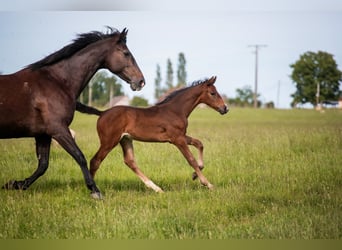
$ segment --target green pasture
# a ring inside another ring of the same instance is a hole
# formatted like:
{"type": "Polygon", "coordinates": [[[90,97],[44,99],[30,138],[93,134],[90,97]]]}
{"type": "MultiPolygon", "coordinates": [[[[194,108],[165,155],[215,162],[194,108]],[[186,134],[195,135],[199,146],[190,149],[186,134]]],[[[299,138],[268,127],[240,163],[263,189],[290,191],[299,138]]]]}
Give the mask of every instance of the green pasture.
{"type": "MultiPolygon", "coordinates": [[[[328,110],[321,112],[310,110],[271,110],[233,109],[224,117],[209,109],[195,109],[189,120],[188,134],[201,140],[204,145],[205,176],[216,187],[211,192],[191,178],[192,170],[178,150],[171,143],[158,144],[135,142],[136,159],[143,172],[166,192],[160,194],[148,189],[123,162],[121,148],[115,148],[102,164],[96,176],[96,181],[105,198],[101,201],[91,199],[79,167],[73,159],[57,145],[52,146],[49,170],[26,191],[0,190],[0,239],[154,239],[342,239],[342,110],[328,110]]],[[[33,139],[16,139],[12,140],[0,140],[0,185],[12,179],[22,180],[32,174],[37,164],[35,156],[33,139]]],[[[71,126],[76,132],[76,141],[89,161],[97,149],[96,117],[77,113],[71,126]]]]}

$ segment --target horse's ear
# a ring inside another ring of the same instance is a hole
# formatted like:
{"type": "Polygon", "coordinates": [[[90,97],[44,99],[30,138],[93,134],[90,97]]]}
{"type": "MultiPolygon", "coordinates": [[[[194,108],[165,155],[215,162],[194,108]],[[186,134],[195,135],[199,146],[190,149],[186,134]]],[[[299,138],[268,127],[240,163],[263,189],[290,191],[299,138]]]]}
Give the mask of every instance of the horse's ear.
{"type": "Polygon", "coordinates": [[[208,85],[213,85],[214,84],[216,80],[216,76],[212,76],[208,81],[208,85]]]}
{"type": "Polygon", "coordinates": [[[126,29],[125,27],[120,34],[120,36],[119,41],[122,42],[126,43],[126,38],[128,31],[127,27],[126,29]]]}

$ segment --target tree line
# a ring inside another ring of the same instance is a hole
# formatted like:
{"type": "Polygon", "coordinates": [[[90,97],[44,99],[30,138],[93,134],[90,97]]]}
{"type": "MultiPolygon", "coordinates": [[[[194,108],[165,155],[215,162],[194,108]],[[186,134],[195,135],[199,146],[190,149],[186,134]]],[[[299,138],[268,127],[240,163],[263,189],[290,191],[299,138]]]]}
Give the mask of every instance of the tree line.
{"type": "Polygon", "coordinates": [[[172,61],[168,57],[166,64],[166,74],[164,83],[161,74],[161,68],[159,64],[157,64],[156,69],[156,75],[154,83],[155,83],[155,91],[154,96],[156,100],[159,100],[164,94],[173,89],[185,86],[186,84],[187,79],[186,62],[185,54],[181,51],[178,55],[177,73],[177,81],[174,85],[174,73],[172,61]]]}
{"type": "MultiPolygon", "coordinates": [[[[290,65],[292,72],[290,76],[297,90],[291,96],[293,99],[291,103],[292,108],[299,105],[309,103],[316,107],[325,104],[331,104],[336,105],[338,100],[342,98],[342,92],[340,89],[340,84],[342,80],[342,71],[338,69],[338,66],[332,54],[322,51],[314,52],[308,51],[301,55],[297,61],[290,65]]],[[[104,106],[115,96],[124,95],[121,85],[115,76],[104,71],[99,71],[94,76],[81,94],[79,100],[89,105],[104,106]]],[[[185,54],[181,51],[178,55],[177,74],[177,80],[174,85],[174,75],[173,64],[168,57],[166,64],[166,74],[164,82],[161,75],[161,67],[157,63],[155,82],[155,91],[154,96],[157,100],[162,97],[165,93],[175,88],[181,87],[186,85],[187,75],[185,54]]],[[[228,99],[233,106],[252,107],[253,92],[250,86],[248,85],[236,89],[236,97],[228,99]]],[[[135,97],[130,104],[137,106],[148,106],[148,101],[140,97],[135,97]]],[[[270,102],[263,105],[270,107],[274,107],[274,103],[270,102]]],[[[262,106],[262,101],[258,100],[258,107],[262,106]]],[[[259,92],[256,96],[260,97],[259,92]]]]}
{"type": "MultiPolygon", "coordinates": [[[[96,73],[82,92],[79,98],[80,101],[89,105],[100,106],[106,106],[114,96],[119,96],[124,95],[122,87],[117,78],[113,75],[101,70],[96,73]]],[[[165,82],[161,75],[161,68],[159,64],[157,64],[157,68],[155,82],[155,91],[154,96],[157,100],[163,96],[167,92],[175,88],[178,88],[186,85],[187,78],[186,63],[185,53],[180,52],[178,55],[178,61],[176,75],[177,73],[177,81],[174,85],[174,71],[172,62],[170,58],[167,59],[166,65],[167,69],[166,71],[165,82]]],[[[148,106],[148,101],[142,97],[135,96],[130,103],[133,106],[148,106]]]]}
{"type": "Polygon", "coordinates": [[[122,88],[122,86],[119,82],[117,78],[112,74],[108,74],[108,71],[100,70],[93,76],[89,83],[82,92],[79,99],[82,103],[86,103],[90,106],[94,105],[95,106],[106,106],[114,96],[119,96],[124,95],[122,88]]]}
{"type": "MultiPolygon", "coordinates": [[[[291,96],[293,99],[291,103],[292,108],[299,105],[309,103],[316,107],[325,104],[336,104],[341,97],[340,84],[342,80],[342,71],[338,69],[338,66],[332,54],[322,51],[314,52],[308,51],[301,55],[297,61],[290,65],[292,72],[290,77],[297,90],[291,96]]],[[[123,95],[122,87],[116,77],[106,71],[98,71],[91,80],[89,84],[84,90],[81,95],[80,100],[85,103],[97,106],[105,106],[113,96],[123,95]]],[[[155,87],[154,96],[157,101],[168,92],[176,88],[185,86],[187,81],[186,60],[184,52],[180,52],[178,55],[177,69],[175,73],[173,64],[169,57],[166,61],[166,71],[165,78],[163,79],[160,65],[156,64],[156,76],[154,80],[155,87]],[[176,72],[176,82],[173,80],[176,72]]],[[[249,107],[253,107],[253,89],[248,85],[236,89],[236,94],[234,98],[229,98],[229,103],[234,106],[249,107]]],[[[148,101],[141,97],[134,97],[130,104],[134,106],[148,106],[148,101]]],[[[258,98],[258,106],[274,107],[274,102],[262,103],[258,98]]],[[[259,92],[256,97],[260,97],[259,92]]]]}

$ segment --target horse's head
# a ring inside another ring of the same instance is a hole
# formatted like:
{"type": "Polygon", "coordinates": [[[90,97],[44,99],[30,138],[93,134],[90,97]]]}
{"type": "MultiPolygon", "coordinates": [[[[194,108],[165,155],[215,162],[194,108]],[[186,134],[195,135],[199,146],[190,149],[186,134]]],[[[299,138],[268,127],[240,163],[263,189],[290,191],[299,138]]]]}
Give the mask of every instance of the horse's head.
{"type": "Polygon", "coordinates": [[[221,114],[226,114],[229,110],[227,106],[220,95],[217,91],[215,86],[214,85],[214,84],[216,80],[216,76],[214,76],[204,82],[203,85],[202,85],[204,89],[202,94],[201,97],[201,102],[206,104],[217,111],[221,114]]]}
{"type": "Polygon", "coordinates": [[[115,45],[108,55],[105,60],[105,65],[109,70],[117,75],[126,82],[130,84],[131,89],[135,91],[135,90],[139,91],[144,87],[145,83],[144,77],[135,60],[135,59],[129,50],[126,44],[126,38],[128,30],[124,29],[119,35],[118,39],[115,40],[115,45]]]}

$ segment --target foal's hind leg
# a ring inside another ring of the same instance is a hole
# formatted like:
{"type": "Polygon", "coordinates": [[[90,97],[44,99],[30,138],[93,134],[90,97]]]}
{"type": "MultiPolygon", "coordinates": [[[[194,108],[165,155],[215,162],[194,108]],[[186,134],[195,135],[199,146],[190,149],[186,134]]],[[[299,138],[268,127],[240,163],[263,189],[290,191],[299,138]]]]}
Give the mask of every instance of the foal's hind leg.
{"type": "Polygon", "coordinates": [[[100,141],[100,147],[96,153],[93,157],[90,162],[90,173],[93,179],[95,176],[96,172],[100,166],[101,163],[112,149],[119,143],[120,139],[120,135],[116,135],[115,133],[106,134],[103,129],[98,129],[98,133],[100,141]]]}
{"type": "Polygon", "coordinates": [[[20,181],[16,181],[14,180],[7,183],[3,186],[3,188],[10,189],[20,189],[25,190],[41,176],[44,174],[48,167],[49,160],[49,156],[51,140],[51,136],[47,135],[40,135],[35,138],[36,142],[36,153],[38,161],[38,166],[35,172],[30,177],[25,179],[25,180],[20,181]]]}
{"type": "Polygon", "coordinates": [[[135,161],[134,156],[134,151],[133,146],[132,139],[126,136],[125,136],[121,139],[120,143],[123,150],[125,164],[130,167],[131,170],[143,181],[146,186],[152,189],[156,192],[163,192],[163,190],[149,179],[148,177],[144,175],[138,167],[135,161]]]}
{"type": "MultiPolygon", "coordinates": [[[[200,140],[193,138],[189,136],[186,136],[187,143],[188,145],[192,145],[198,149],[199,154],[198,161],[199,169],[202,171],[204,167],[203,162],[203,150],[204,148],[202,142],[200,140]]],[[[198,177],[196,173],[196,172],[193,172],[192,177],[193,181],[194,180],[198,177]]]]}
{"type": "Polygon", "coordinates": [[[93,179],[95,176],[96,172],[100,166],[101,163],[108,154],[112,149],[114,147],[108,147],[106,148],[101,145],[99,149],[92,159],[91,158],[90,165],[90,173],[93,179]]]}

